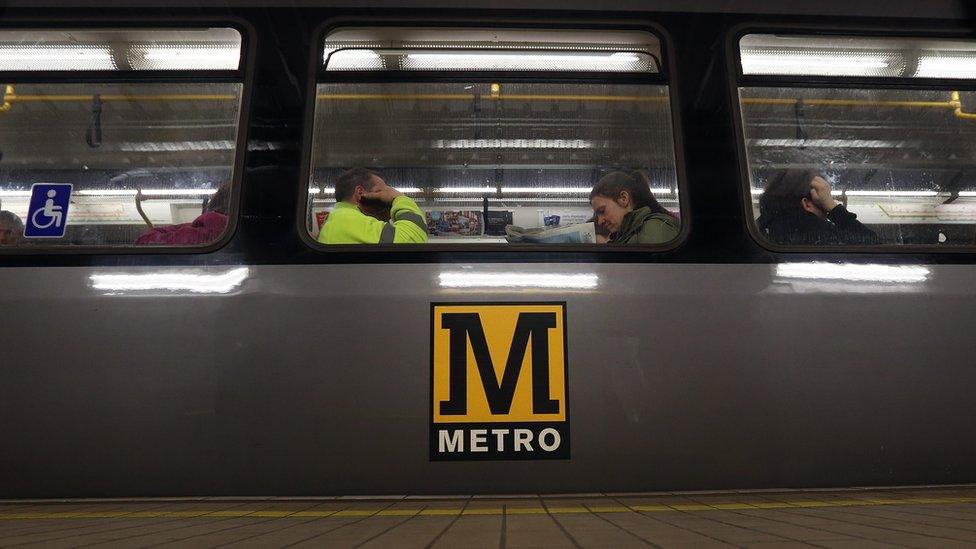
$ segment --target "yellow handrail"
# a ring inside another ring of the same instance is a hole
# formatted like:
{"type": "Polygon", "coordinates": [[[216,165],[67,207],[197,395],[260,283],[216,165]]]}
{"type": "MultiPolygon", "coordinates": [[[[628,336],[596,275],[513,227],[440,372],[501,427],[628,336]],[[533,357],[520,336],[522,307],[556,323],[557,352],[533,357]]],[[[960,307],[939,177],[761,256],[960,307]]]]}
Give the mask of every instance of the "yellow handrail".
{"type": "MultiPolygon", "coordinates": [[[[156,102],[196,101],[213,101],[234,100],[238,96],[231,94],[163,94],[141,95],[126,95],[116,94],[114,95],[101,95],[101,101],[106,102],[141,102],[145,101],[156,102]]],[[[63,102],[82,101],[87,102],[93,100],[94,94],[90,95],[18,95],[14,94],[5,98],[11,102],[63,102]]]]}
{"type": "Polygon", "coordinates": [[[969,120],[976,120],[976,113],[968,113],[963,111],[959,92],[953,91],[951,94],[951,99],[950,103],[952,104],[954,114],[957,118],[969,120]]]}
{"type": "Polygon", "coordinates": [[[798,99],[794,98],[784,99],[743,98],[741,103],[746,104],[769,105],[795,105],[802,102],[804,105],[825,106],[864,106],[916,108],[951,108],[952,104],[948,101],[944,102],[920,101],[880,101],[858,100],[830,99],[798,99]]]}
{"type": "MultiPolygon", "coordinates": [[[[587,95],[543,95],[515,94],[499,95],[484,95],[480,98],[487,100],[512,100],[577,101],[606,101],[629,102],[667,102],[667,97],[587,95]]],[[[322,100],[475,100],[476,94],[318,94],[315,99],[322,100]]]]}
{"type": "Polygon", "coordinates": [[[794,106],[801,103],[805,105],[818,106],[855,106],[901,108],[936,108],[952,110],[956,118],[967,120],[976,120],[976,113],[968,113],[963,111],[959,92],[954,90],[950,94],[950,100],[944,102],[922,101],[879,101],[832,99],[800,99],[796,98],[784,99],[742,98],[742,104],[759,105],[789,105],[794,106]]]}
{"type": "MultiPolygon", "coordinates": [[[[976,114],[963,111],[959,91],[951,91],[950,101],[882,101],[808,98],[741,98],[742,105],[796,105],[800,103],[811,106],[835,106],[901,108],[934,108],[951,110],[956,118],[967,120],[976,120],[976,114]]],[[[482,99],[494,101],[590,101],[613,102],[647,102],[666,103],[670,98],[661,96],[628,96],[561,94],[502,94],[493,87],[491,95],[481,95],[482,99]]],[[[100,96],[101,102],[168,102],[191,101],[217,101],[238,100],[237,94],[109,94],[100,96]]],[[[431,100],[470,101],[479,96],[472,94],[410,94],[383,93],[379,94],[317,94],[315,99],[332,101],[355,100],[431,100]]],[[[55,102],[92,101],[95,94],[59,95],[18,95],[13,85],[7,84],[0,109],[0,113],[9,112],[16,102],[55,102]]]]}
{"type": "Polygon", "coordinates": [[[12,104],[10,100],[11,96],[15,95],[15,90],[13,85],[9,84],[5,86],[4,100],[2,105],[0,105],[0,113],[9,111],[12,107],[12,104]]]}
{"type": "MultiPolygon", "coordinates": [[[[237,100],[238,96],[234,94],[109,94],[100,96],[101,102],[168,102],[191,101],[218,101],[237,100]]],[[[58,95],[18,95],[13,85],[7,84],[2,105],[0,105],[0,113],[9,112],[15,102],[90,102],[94,100],[94,94],[58,95]]]]}

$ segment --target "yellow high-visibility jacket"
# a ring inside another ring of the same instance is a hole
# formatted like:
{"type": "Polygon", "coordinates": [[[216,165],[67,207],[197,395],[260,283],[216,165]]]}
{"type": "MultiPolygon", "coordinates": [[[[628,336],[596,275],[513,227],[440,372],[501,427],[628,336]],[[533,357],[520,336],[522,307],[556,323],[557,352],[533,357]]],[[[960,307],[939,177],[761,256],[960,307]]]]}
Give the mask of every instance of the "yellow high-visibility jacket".
{"type": "Polygon", "coordinates": [[[384,222],[364,214],[353,204],[339,201],[327,218],[317,238],[318,242],[329,244],[350,244],[365,243],[369,244],[406,243],[426,243],[428,239],[426,222],[423,212],[413,200],[402,195],[395,198],[391,206],[391,221],[384,222]]]}

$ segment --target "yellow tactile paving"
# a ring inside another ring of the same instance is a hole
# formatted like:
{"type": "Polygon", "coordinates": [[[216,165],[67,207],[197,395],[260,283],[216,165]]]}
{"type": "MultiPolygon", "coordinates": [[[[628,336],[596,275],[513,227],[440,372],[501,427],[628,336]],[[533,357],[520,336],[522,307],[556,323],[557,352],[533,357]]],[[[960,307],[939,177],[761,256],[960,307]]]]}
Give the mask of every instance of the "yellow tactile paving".
{"type": "MultiPolygon", "coordinates": [[[[30,511],[0,510],[0,520],[37,520],[159,518],[268,518],[277,519],[300,518],[344,518],[417,516],[421,517],[475,515],[491,516],[510,515],[564,515],[602,513],[657,513],[662,512],[703,513],[726,510],[800,509],[863,506],[942,505],[976,503],[976,496],[916,497],[893,497],[851,496],[840,498],[833,494],[823,499],[804,497],[792,499],[779,494],[780,500],[749,498],[737,501],[730,499],[705,502],[658,503],[647,504],[628,503],[625,498],[606,498],[605,502],[584,504],[556,497],[547,498],[545,506],[522,500],[510,500],[512,504],[492,504],[466,507],[459,501],[441,501],[439,506],[421,505],[419,501],[402,503],[407,507],[397,508],[351,504],[341,509],[305,510],[296,505],[294,510],[282,509],[232,509],[138,510],[138,504],[132,504],[136,508],[90,511],[30,511]]],[[[679,496],[673,499],[688,501],[679,496]]]]}

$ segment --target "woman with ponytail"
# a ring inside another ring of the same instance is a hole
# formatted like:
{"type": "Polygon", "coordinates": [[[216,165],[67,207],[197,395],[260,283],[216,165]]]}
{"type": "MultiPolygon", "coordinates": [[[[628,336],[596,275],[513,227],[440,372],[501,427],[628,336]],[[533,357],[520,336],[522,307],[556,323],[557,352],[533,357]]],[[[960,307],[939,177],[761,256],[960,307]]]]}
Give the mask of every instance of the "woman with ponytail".
{"type": "Polygon", "coordinates": [[[610,243],[652,244],[666,243],[677,237],[679,230],[679,221],[658,203],[651,192],[647,177],[640,171],[627,172],[616,171],[603,176],[593,188],[590,194],[590,201],[596,223],[604,227],[611,235],[610,243]]]}

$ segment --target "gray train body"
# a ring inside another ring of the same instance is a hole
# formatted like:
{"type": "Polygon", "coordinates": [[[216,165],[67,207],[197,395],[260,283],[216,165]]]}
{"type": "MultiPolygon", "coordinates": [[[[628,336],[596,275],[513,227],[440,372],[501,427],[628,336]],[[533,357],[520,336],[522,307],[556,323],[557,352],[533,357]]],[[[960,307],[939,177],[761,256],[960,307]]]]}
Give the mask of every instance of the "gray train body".
{"type": "MultiPolygon", "coordinates": [[[[674,252],[627,254],[455,252],[341,255],[340,260],[308,247],[298,238],[294,199],[301,184],[297,151],[276,158],[270,177],[249,155],[243,177],[241,219],[233,240],[219,251],[203,254],[34,254],[0,257],[0,497],[414,494],[593,492],[962,483],[976,481],[976,412],[975,273],[969,253],[772,253],[751,240],[743,220],[731,117],[693,104],[703,86],[726,98],[728,83],[707,80],[707,59],[690,62],[700,81],[681,80],[691,236],[674,252]],[[439,462],[429,460],[431,302],[553,302],[566,302],[571,457],[567,460],[439,462]],[[446,284],[444,274],[501,275],[507,283],[458,287],[446,284]],[[589,285],[522,283],[520,276],[535,275],[584,275],[589,285]]],[[[872,23],[873,9],[835,1],[819,14],[872,23]]],[[[260,41],[255,105],[274,93],[260,75],[275,48],[260,41]]],[[[965,5],[948,3],[933,8],[932,19],[965,25],[965,5]]],[[[611,17],[632,14],[654,21],[655,3],[621,2],[611,17]]],[[[261,12],[244,3],[222,2],[210,11],[259,20],[261,12]]],[[[658,8],[690,29],[699,16],[664,2],[658,8]]],[[[695,8],[717,29],[726,15],[720,2],[695,8]]],[[[177,19],[199,13],[167,1],[160,11],[177,19]]],[[[32,2],[24,17],[62,16],[32,2]]],[[[272,20],[302,13],[291,7],[266,9],[272,20]]],[[[675,46],[679,60],[692,58],[685,37],[675,46]]],[[[891,7],[890,17],[913,16],[907,4],[891,7]]],[[[93,16],[92,2],[68,6],[93,16]]],[[[742,10],[760,16],[774,10],[758,6],[742,10]]],[[[532,18],[528,11],[487,15],[532,18]]]]}

